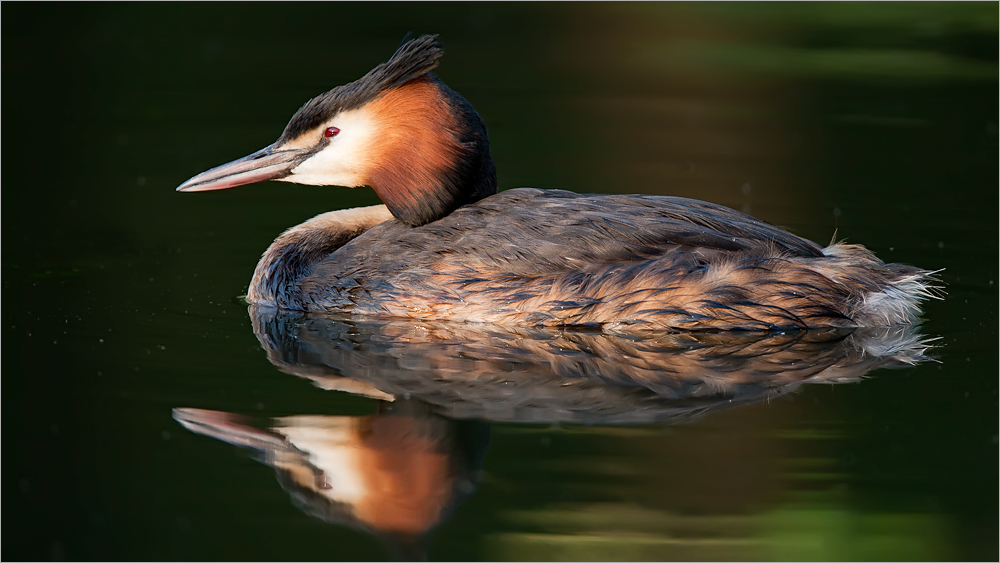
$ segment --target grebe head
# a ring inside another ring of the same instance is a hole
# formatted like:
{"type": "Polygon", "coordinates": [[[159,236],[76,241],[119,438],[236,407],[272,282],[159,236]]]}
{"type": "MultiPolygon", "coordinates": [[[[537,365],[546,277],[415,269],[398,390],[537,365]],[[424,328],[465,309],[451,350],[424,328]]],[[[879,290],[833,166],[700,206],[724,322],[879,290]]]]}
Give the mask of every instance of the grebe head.
{"type": "Polygon", "coordinates": [[[374,68],[362,78],[309,100],[295,113],[276,142],[248,156],[201,173],[178,186],[177,191],[202,191],[223,189],[270,179],[304,184],[352,187],[371,186],[396,218],[415,226],[441,218],[460,206],[496,193],[496,177],[484,124],[470,104],[431,73],[444,51],[433,36],[425,36],[404,43],[388,61],[374,68]]]}

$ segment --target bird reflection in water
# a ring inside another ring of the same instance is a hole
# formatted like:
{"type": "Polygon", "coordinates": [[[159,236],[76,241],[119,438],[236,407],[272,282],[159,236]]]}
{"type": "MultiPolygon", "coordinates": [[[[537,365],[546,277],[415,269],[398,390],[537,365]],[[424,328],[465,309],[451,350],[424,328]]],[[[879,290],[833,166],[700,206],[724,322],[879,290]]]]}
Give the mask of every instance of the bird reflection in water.
{"type": "Polygon", "coordinates": [[[250,306],[255,334],[275,366],[287,373],[309,379],[321,389],[342,390],[384,400],[410,396],[430,404],[436,413],[452,418],[496,421],[601,424],[636,424],[670,422],[722,408],[770,399],[793,391],[806,383],[838,383],[856,381],[872,369],[902,367],[924,362],[931,342],[912,325],[861,329],[806,330],[787,332],[658,332],[636,333],[504,327],[495,325],[324,316],[250,306]]]}
{"type": "Polygon", "coordinates": [[[329,522],[356,527],[379,537],[393,555],[408,559],[421,558],[427,533],[472,492],[489,439],[489,422],[527,422],[632,425],[684,422],[723,409],[767,400],[796,391],[802,384],[856,382],[873,369],[904,367],[927,361],[930,342],[913,325],[872,329],[749,333],[725,332],[628,334],[377,319],[341,318],[250,307],[255,332],[273,364],[284,372],[309,379],[318,387],[378,398],[377,414],[369,416],[293,416],[273,419],[261,430],[239,415],[198,409],[175,409],[174,416],[188,430],[257,451],[277,471],[280,483],[304,511],[329,522]]]}
{"type": "Polygon", "coordinates": [[[376,536],[395,558],[406,560],[423,559],[425,537],[460,501],[471,493],[489,440],[489,424],[476,421],[454,421],[433,414],[419,401],[381,402],[377,414],[366,416],[331,416],[309,415],[283,417],[270,420],[266,428],[257,428],[249,417],[218,411],[183,408],[174,409],[174,418],[188,430],[255,451],[263,462],[276,470],[279,482],[297,506],[309,515],[331,523],[363,530],[376,536]]]}

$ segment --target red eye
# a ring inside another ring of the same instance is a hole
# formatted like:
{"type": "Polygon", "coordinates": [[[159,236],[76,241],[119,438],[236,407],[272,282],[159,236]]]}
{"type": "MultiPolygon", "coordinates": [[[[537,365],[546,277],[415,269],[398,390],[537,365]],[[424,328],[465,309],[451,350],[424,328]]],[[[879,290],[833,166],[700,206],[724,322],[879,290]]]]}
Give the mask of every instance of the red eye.
{"type": "Polygon", "coordinates": [[[324,136],[328,138],[333,137],[339,133],[340,129],[336,127],[330,127],[325,130],[324,136]]]}

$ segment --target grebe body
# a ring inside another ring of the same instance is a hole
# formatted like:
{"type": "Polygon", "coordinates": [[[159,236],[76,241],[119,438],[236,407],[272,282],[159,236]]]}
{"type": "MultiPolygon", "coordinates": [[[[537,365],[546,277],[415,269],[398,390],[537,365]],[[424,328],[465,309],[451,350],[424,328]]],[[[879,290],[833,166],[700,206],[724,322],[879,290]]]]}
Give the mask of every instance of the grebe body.
{"type": "Polygon", "coordinates": [[[521,325],[580,325],[610,328],[787,330],[803,328],[885,326],[914,322],[923,299],[934,296],[933,273],[900,264],[885,264],[860,245],[834,244],[826,248],[721,205],[677,197],[638,195],[583,195],[559,190],[515,189],[499,193],[484,124],[469,103],[430,73],[443,52],[432,35],[405,43],[390,59],[359,80],[310,100],[296,113],[277,142],[259,152],[195,176],[177,188],[182,192],[221,189],[269,179],[319,185],[372,186],[385,205],[324,213],[281,234],[259,261],[246,298],[253,304],[284,309],[521,325]]]}

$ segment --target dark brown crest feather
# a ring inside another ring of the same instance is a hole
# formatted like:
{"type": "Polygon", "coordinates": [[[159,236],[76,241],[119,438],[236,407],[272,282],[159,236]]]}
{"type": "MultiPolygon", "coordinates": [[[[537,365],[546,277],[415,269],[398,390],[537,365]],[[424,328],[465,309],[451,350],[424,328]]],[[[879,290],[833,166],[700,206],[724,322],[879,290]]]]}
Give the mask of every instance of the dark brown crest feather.
{"type": "Polygon", "coordinates": [[[337,87],[306,102],[292,117],[278,141],[278,145],[292,140],[300,135],[321,125],[339,112],[362,106],[387,91],[426,74],[437,66],[439,58],[443,55],[443,49],[437,41],[437,35],[425,35],[403,44],[388,61],[377,66],[360,79],[345,85],[337,87]]]}

